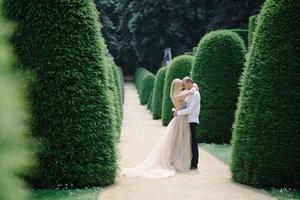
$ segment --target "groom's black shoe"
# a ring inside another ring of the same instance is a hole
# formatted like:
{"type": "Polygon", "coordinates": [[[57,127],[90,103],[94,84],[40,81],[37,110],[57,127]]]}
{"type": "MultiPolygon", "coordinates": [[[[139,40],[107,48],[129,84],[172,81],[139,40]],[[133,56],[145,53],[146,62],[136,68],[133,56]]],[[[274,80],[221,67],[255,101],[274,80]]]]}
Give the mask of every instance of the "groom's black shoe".
{"type": "Polygon", "coordinates": [[[190,169],[193,170],[197,170],[199,168],[196,166],[191,166],[190,169]]]}

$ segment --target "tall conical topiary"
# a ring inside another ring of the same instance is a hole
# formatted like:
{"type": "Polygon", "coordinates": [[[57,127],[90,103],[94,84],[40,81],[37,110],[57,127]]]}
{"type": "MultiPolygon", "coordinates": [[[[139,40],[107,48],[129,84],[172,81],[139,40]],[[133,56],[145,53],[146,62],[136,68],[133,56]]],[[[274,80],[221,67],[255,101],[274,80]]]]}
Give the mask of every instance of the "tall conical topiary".
{"type": "Polygon", "coordinates": [[[288,1],[280,0],[267,0],[261,12],[256,32],[256,34],[250,54],[250,58],[246,66],[241,82],[241,88],[235,122],[233,128],[233,150],[231,168],[234,180],[239,182],[257,186],[288,187],[300,187],[300,92],[300,81],[299,77],[300,71],[300,12],[300,4],[298,0],[292,0],[288,1]]]}
{"type": "Polygon", "coordinates": [[[181,79],[185,77],[186,76],[190,76],[190,72],[193,64],[194,58],[193,56],[187,55],[183,55],[175,58],[172,63],[169,67],[165,78],[164,91],[163,97],[162,114],[162,121],[163,125],[168,125],[168,124],[171,120],[173,116],[172,111],[173,105],[170,96],[170,90],[172,81],[177,78],[181,79]]]}
{"type": "Polygon", "coordinates": [[[240,36],[232,31],[226,30],[218,30],[220,31],[211,32],[205,35],[201,40],[198,46],[195,58],[195,62],[192,71],[192,77],[201,89],[201,112],[200,123],[198,127],[198,136],[200,142],[217,143],[229,143],[231,138],[231,129],[234,119],[234,115],[238,94],[238,81],[244,64],[245,46],[240,36]]]}
{"type": "Polygon", "coordinates": [[[153,119],[159,119],[161,118],[162,110],[162,105],[164,88],[165,78],[167,70],[167,67],[163,67],[159,69],[156,75],[155,80],[153,92],[152,107],[152,111],[153,119]]]}
{"type": "Polygon", "coordinates": [[[0,33],[0,109],[0,184],[0,200],[22,200],[28,199],[29,193],[26,189],[23,179],[24,169],[26,170],[32,163],[32,159],[28,147],[26,135],[27,129],[25,122],[28,116],[22,88],[24,83],[20,74],[16,74],[16,70],[11,70],[10,65],[13,59],[10,45],[8,43],[8,39],[11,32],[12,28],[9,24],[5,23],[2,15],[2,1],[0,1],[0,24],[1,28],[0,33]]]}
{"type": "Polygon", "coordinates": [[[18,30],[14,38],[16,50],[23,67],[33,70],[36,79],[32,85],[32,132],[41,144],[42,148],[38,155],[38,167],[30,179],[31,183],[37,187],[50,187],[59,186],[78,187],[108,185],[113,183],[117,168],[116,164],[115,135],[112,122],[112,101],[109,95],[107,67],[105,60],[105,46],[99,32],[100,26],[97,21],[98,17],[93,1],[67,0],[41,1],[37,0],[28,1],[18,0],[6,0],[7,15],[18,22],[18,30]]]}

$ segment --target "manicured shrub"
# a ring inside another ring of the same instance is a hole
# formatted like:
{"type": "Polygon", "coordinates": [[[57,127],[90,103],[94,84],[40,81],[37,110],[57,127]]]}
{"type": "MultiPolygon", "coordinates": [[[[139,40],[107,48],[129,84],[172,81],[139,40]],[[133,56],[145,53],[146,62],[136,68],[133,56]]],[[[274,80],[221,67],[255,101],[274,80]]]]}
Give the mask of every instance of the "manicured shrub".
{"type": "Polygon", "coordinates": [[[234,118],[234,111],[235,111],[238,94],[238,81],[244,64],[245,46],[240,36],[232,31],[226,30],[221,30],[207,33],[199,43],[192,72],[192,78],[201,87],[201,112],[200,123],[198,127],[198,138],[200,142],[217,143],[229,143],[231,138],[231,128],[234,118]]]}
{"type": "Polygon", "coordinates": [[[23,86],[24,82],[20,74],[16,74],[16,70],[11,70],[10,65],[12,61],[11,48],[7,41],[12,29],[10,25],[4,22],[2,14],[2,1],[0,1],[0,23],[1,27],[0,36],[0,112],[0,187],[0,200],[21,200],[29,199],[29,192],[27,191],[22,177],[24,173],[32,163],[31,155],[29,152],[27,140],[26,136],[27,129],[25,121],[27,120],[28,115],[23,93],[23,86]]]}
{"type": "Polygon", "coordinates": [[[249,23],[248,38],[248,46],[251,47],[254,37],[255,33],[255,31],[257,23],[257,19],[258,19],[257,15],[253,15],[255,16],[251,16],[249,19],[249,23]]]}
{"type": "Polygon", "coordinates": [[[173,116],[172,111],[173,105],[171,101],[170,94],[170,90],[171,84],[174,79],[179,78],[181,79],[185,77],[190,75],[190,72],[193,64],[194,58],[193,56],[187,55],[183,55],[175,58],[172,63],[169,67],[167,71],[165,80],[163,97],[162,114],[162,119],[163,125],[168,125],[168,124],[171,120],[173,116]]]}
{"type": "Polygon", "coordinates": [[[118,68],[118,72],[120,81],[121,94],[123,94],[121,96],[122,104],[124,104],[124,76],[123,71],[121,67],[116,67],[118,68]]]}
{"type": "Polygon", "coordinates": [[[238,34],[243,40],[246,47],[247,47],[248,43],[248,35],[249,33],[247,29],[229,29],[232,31],[238,34]]]}
{"type": "Polygon", "coordinates": [[[117,71],[114,61],[111,59],[109,54],[107,48],[105,48],[105,59],[106,63],[105,64],[107,72],[105,72],[108,76],[109,83],[108,81],[109,96],[113,104],[111,112],[113,113],[113,117],[111,123],[114,127],[114,132],[116,133],[115,137],[118,142],[120,136],[121,130],[122,114],[121,109],[122,111],[121,96],[120,92],[118,88],[119,87],[117,74],[116,69],[117,71]]]}
{"type": "Polygon", "coordinates": [[[148,72],[146,72],[143,76],[143,77],[140,82],[139,91],[139,96],[141,105],[143,105],[147,104],[149,99],[154,86],[155,77],[152,73],[148,72]]]}
{"type": "Polygon", "coordinates": [[[161,118],[162,110],[162,105],[164,88],[165,78],[167,70],[167,67],[163,67],[159,69],[156,75],[155,79],[153,95],[152,109],[153,119],[159,119],[161,118]]]}
{"type": "Polygon", "coordinates": [[[153,96],[153,90],[155,89],[152,89],[150,96],[147,103],[147,109],[152,112],[152,108],[153,96]]]}
{"type": "Polygon", "coordinates": [[[140,88],[142,80],[144,77],[146,75],[150,73],[151,75],[151,72],[144,68],[138,68],[135,74],[135,75],[134,79],[135,83],[138,93],[140,92],[140,88]]]}
{"type": "Polygon", "coordinates": [[[241,87],[238,106],[235,122],[233,128],[233,150],[231,168],[234,180],[243,183],[256,186],[289,187],[300,188],[300,136],[299,132],[300,128],[300,86],[299,81],[300,67],[300,13],[299,15],[300,5],[298,0],[282,1],[284,0],[267,0],[261,12],[259,19],[255,37],[250,52],[250,57],[243,74],[241,81],[241,87]]]}
{"type": "Polygon", "coordinates": [[[107,67],[104,42],[99,33],[100,25],[97,21],[98,17],[94,4],[90,1],[75,0],[71,1],[40,1],[6,0],[7,15],[16,21],[19,26],[13,40],[21,63],[24,68],[32,69],[37,78],[32,85],[31,99],[32,103],[32,132],[43,148],[38,152],[38,167],[30,178],[30,182],[36,187],[47,187],[64,186],[73,187],[98,186],[108,185],[114,182],[117,168],[116,160],[115,137],[116,133],[114,132],[112,100],[109,94],[107,67]]]}

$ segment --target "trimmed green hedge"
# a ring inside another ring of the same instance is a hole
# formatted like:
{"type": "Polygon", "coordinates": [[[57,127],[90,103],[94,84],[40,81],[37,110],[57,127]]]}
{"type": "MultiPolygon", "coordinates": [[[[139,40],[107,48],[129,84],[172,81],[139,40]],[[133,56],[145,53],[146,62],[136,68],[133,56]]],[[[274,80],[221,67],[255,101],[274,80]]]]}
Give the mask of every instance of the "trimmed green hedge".
{"type": "Polygon", "coordinates": [[[108,85],[110,101],[114,102],[113,103],[111,112],[113,113],[112,124],[113,124],[115,129],[116,130],[112,131],[116,133],[115,137],[117,141],[119,140],[121,131],[122,115],[122,111],[121,94],[119,89],[119,85],[118,81],[119,81],[117,74],[117,69],[114,62],[110,57],[108,50],[105,45],[105,55],[104,57],[106,62],[105,64],[107,72],[104,72],[108,75],[108,79],[109,81],[107,85],[108,85]]]}
{"type": "Polygon", "coordinates": [[[251,47],[255,34],[255,31],[257,23],[257,19],[258,19],[257,15],[253,15],[255,16],[251,16],[249,19],[249,23],[248,38],[248,46],[251,47]]]}
{"type": "Polygon", "coordinates": [[[152,108],[153,96],[153,90],[155,89],[152,89],[150,96],[147,103],[147,109],[152,112],[152,108]]]}
{"type": "Polygon", "coordinates": [[[138,93],[139,91],[139,86],[141,85],[141,81],[143,78],[145,74],[151,73],[151,72],[144,68],[137,68],[134,78],[135,83],[138,93]]]}
{"type": "Polygon", "coordinates": [[[169,67],[166,74],[165,80],[163,97],[162,114],[162,121],[163,125],[168,125],[168,124],[171,120],[173,116],[172,111],[173,105],[170,96],[170,89],[172,81],[177,78],[181,79],[185,77],[190,75],[190,72],[193,64],[194,58],[193,56],[187,55],[182,55],[175,58],[172,63],[169,67]]]}
{"type": "Polygon", "coordinates": [[[14,0],[6,0],[7,14],[19,24],[18,30],[14,36],[15,50],[23,67],[34,71],[36,79],[32,86],[31,96],[32,110],[32,133],[41,143],[43,148],[38,153],[38,167],[30,178],[30,182],[36,187],[47,187],[66,186],[70,187],[105,186],[113,183],[117,171],[115,139],[116,133],[114,129],[112,99],[109,95],[108,74],[104,42],[99,33],[100,25],[97,21],[98,17],[94,2],[77,0],[69,1],[44,1],[34,0],[30,1],[14,0]]]}
{"type": "Polygon", "coordinates": [[[232,31],[238,34],[243,40],[246,48],[247,48],[248,44],[248,39],[249,31],[246,29],[229,29],[232,31]]]}
{"type": "Polygon", "coordinates": [[[154,87],[155,75],[151,73],[151,72],[144,68],[137,68],[134,79],[137,90],[139,95],[140,101],[141,104],[143,105],[147,104],[151,94],[153,87],[154,87]]]}
{"type": "Polygon", "coordinates": [[[12,30],[11,26],[3,21],[5,21],[2,16],[2,1],[0,1],[0,23],[1,27],[0,36],[0,112],[0,187],[0,200],[20,200],[29,199],[29,193],[25,188],[25,184],[22,176],[24,173],[32,163],[31,155],[28,147],[26,135],[27,131],[26,122],[28,115],[24,98],[23,89],[23,74],[16,75],[16,70],[11,70],[10,65],[12,61],[11,48],[8,42],[8,38],[12,30]]]}
{"type": "Polygon", "coordinates": [[[162,105],[164,88],[165,78],[167,70],[167,67],[163,67],[159,69],[156,75],[154,86],[152,107],[153,119],[160,119],[162,114],[162,105]]]}
{"type": "Polygon", "coordinates": [[[155,76],[151,73],[149,72],[144,74],[142,79],[141,80],[139,88],[139,96],[141,105],[143,105],[147,104],[150,97],[152,91],[154,87],[155,76]]]}
{"type": "Polygon", "coordinates": [[[300,14],[299,16],[300,5],[298,0],[283,1],[281,0],[267,0],[261,12],[256,32],[256,36],[253,42],[250,52],[250,58],[247,64],[241,80],[241,88],[235,122],[233,128],[233,150],[231,168],[234,180],[238,182],[256,186],[285,187],[300,188],[300,136],[299,132],[300,128],[300,86],[299,81],[300,67],[300,14]]]}
{"type": "Polygon", "coordinates": [[[235,111],[238,94],[238,81],[244,64],[245,48],[244,43],[239,35],[229,30],[219,30],[206,34],[199,43],[196,54],[194,65],[192,71],[192,78],[200,86],[201,100],[201,112],[200,123],[198,127],[198,136],[200,142],[215,143],[229,143],[231,138],[231,128],[234,118],[234,111],[235,111]]]}
{"type": "Polygon", "coordinates": [[[116,67],[118,68],[120,83],[121,93],[122,95],[121,96],[122,104],[124,104],[124,76],[123,71],[121,67],[116,67]]]}

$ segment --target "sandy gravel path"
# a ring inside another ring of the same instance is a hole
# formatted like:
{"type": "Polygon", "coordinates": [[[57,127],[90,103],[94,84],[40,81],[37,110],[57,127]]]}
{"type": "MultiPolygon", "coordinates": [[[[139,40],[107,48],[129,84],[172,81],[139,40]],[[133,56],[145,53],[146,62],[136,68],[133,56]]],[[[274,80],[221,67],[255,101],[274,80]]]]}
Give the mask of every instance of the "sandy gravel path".
{"type": "MultiPolygon", "coordinates": [[[[235,183],[231,180],[228,166],[221,161],[217,159],[201,148],[200,149],[200,155],[199,170],[181,173],[173,177],[158,179],[134,178],[118,177],[115,184],[102,190],[98,199],[105,200],[264,200],[273,199],[265,191],[256,189],[243,185],[235,183]]],[[[121,167],[131,167],[143,160],[153,147],[163,133],[165,129],[161,124],[161,120],[152,120],[150,113],[145,107],[139,104],[138,96],[134,85],[130,83],[125,83],[125,94],[124,117],[121,140],[119,146],[121,167]]]]}

